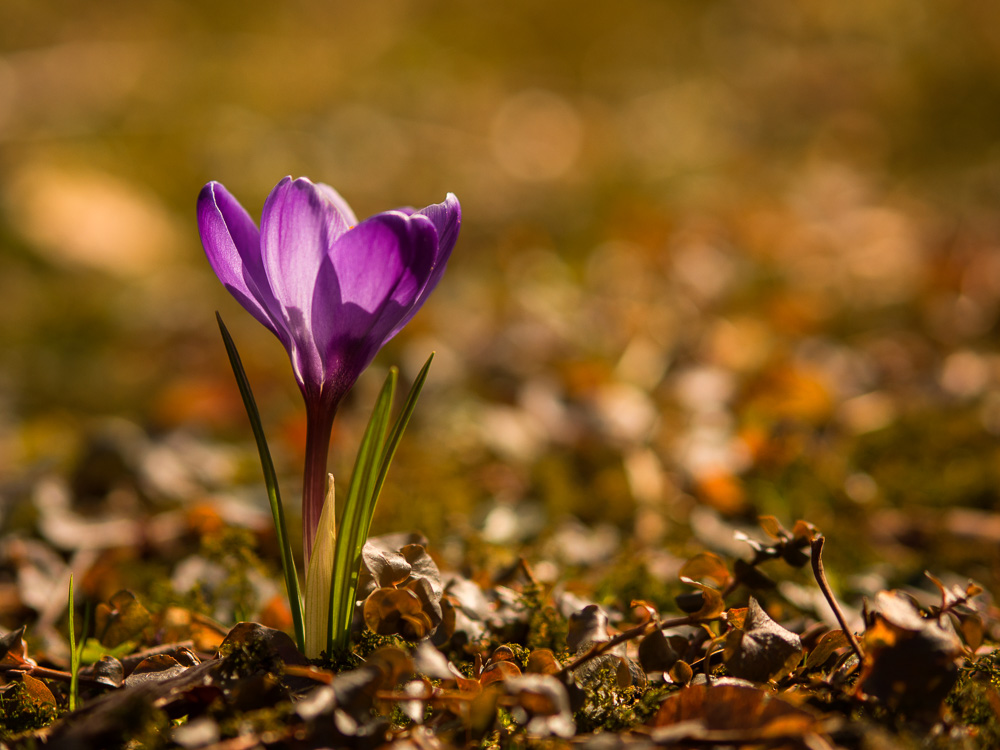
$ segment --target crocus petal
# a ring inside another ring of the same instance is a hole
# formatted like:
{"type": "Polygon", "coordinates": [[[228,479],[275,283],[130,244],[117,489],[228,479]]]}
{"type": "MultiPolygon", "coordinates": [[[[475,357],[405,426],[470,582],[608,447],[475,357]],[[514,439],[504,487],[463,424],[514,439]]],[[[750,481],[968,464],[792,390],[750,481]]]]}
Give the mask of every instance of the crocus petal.
{"type": "Polygon", "coordinates": [[[332,188],[321,189],[305,178],[294,180],[286,176],[272,191],[264,206],[261,225],[261,255],[272,290],[284,313],[284,324],[291,337],[290,355],[300,385],[322,382],[324,374],[321,355],[312,331],[312,304],[320,268],[332,243],[348,229],[347,220],[332,198],[332,188]]]}
{"type": "Polygon", "coordinates": [[[457,197],[452,193],[448,193],[444,202],[430,205],[416,213],[427,216],[432,222],[437,230],[439,247],[437,258],[437,265],[443,266],[447,260],[457,240],[461,222],[461,209],[457,197]]]}
{"type": "Polygon", "coordinates": [[[344,220],[347,227],[355,226],[358,222],[354,213],[348,204],[335,189],[330,186],[323,183],[316,183],[315,187],[322,193],[324,197],[340,214],[344,220]]]}
{"type": "Polygon", "coordinates": [[[260,254],[259,231],[247,212],[221,184],[213,181],[206,184],[199,195],[197,206],[198,226],[203,246],[211,266],[220,280],[245,309],[284,341],[288,338],[280,323],[279,308],[270,288],[260,254]]]}
{"type": "Polygon", "coordinates": [[[329,256],[339,283],[342,304],[351,303],[368,313],[374,313],[388,298],[407,306],[419,292],[431,272],[436,252],[436,232],[429,221],[419,215],[409,216],[393,211],[375,215],[364,221],[333,244],[329,256]]]}
{"type": "Polygon", "coordinates": [[[461,223],[461,208],[457,198],[453,193],[448,193],[444,202],[429,206],[412,214],[426,216],[434,224],[438,237],[434,263],[428,279],[411,308],[386,336],[385,341],[390,340],[412,319],[442,278],[450,255],[456,243],[461,223]]]}
{"type": "Polygon", "coordinates": [[[373,216],[342,236],[331,248],[328,263],[324,264],[317,285],[312,329],[318,345],[324,353],[324,366],[329,380],[353,381],[368,364],[415,302],[431,274],[437,246],[437,233],[428,217],[392,211],[373,216]]]}
{"type": "Polygon", "coordinates": [[[265,269],[276,298],[285,306],[295,306],[308,314],[319,268],[333,242],[349,228],[346,219],[329,198],[332,188],[322,189],[304,178],[293,180],[286,176],[272,191],[264,206],[261,224],[261,252],[265,269]]]}

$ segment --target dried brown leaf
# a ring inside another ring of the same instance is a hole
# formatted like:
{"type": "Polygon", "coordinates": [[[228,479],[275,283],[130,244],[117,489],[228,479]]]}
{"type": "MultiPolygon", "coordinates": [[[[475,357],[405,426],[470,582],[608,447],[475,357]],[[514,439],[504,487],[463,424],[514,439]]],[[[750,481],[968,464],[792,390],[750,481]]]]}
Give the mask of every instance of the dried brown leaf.
{"type": "Polygon", "coordinates": [[[132,593],[124,590],[114,594],[108,602],[98,604],[95,613],[98,639],[102,645],[112,648],[137,637],[152,621],[151,615],[132,593]]]}
{"type": "Polygon", "coordinates": [[[800,656],[802,647],[799,636],[784,628],[768,616],[752,596],[749,603],[743,629],[734,629],[727,635],[724,659],[728,670],[734,677],[760,682],[764,682],[786,669],[789,661],[800,656]]]}
{"type": "Polygon", "coordinates": [[[104,655],[95,663],[85,668],[80,670],[80,675],[96,683],[118,688],[122,686],[124,678],[124,669],[122,663],[117,659],[109,655],[104,655]]]}
{"type": "Polygon", "coordinates": [[[819,718],[809,711],[761,689],[734,685],[697,685],[683,689],[664,700],[652,722],[654,741],[678,743],[685,740],[702,742],[739,745],[779,739],[801,740],[810,735],[822,735],[823,728],[819,718]]]}
{"type": "Polygon", "coordinates": [[[182,665],[174,658],[164,654],[160,654],[145,659],[126,677],[123,684],[127,688],[150,682],[159,682],[173,678],[187,670],[189,667],[182,665]]]}
{"type": "Polygon", "coordinates": [[[655,630],[640,641],[638,651],[639,661],[646,672],[664,672],[670,669],[680,659],[680,655],[672,647],[662,630],[655,630]]]}
{"type": "Polygon", "coordinates": [[[804,520],[797,520],[793,526],[792,532],[792,537],[796,540],[802,540],[807,542],[811,542],[819,531],[816,526],[804,520]]]}
{"type": "Polygon", "coordinates": [[[962,652],[962,645],[948,618],[924,618],[908,596],[896,591],[884,591],[877,593],[863,640],[865,658],[862,665],[862,672],[856,684],[857,691],[877,699],[892,710],[911,715],[936,716],[958,675],[956,659],[962,652]]]}
{"type": "Polygon", "coordinates": [[[381,635],[388,635],[400,633],[404,626],[403,621],[406,616],[419,614],[422,610],[421,602],[415,593],[407,589],[380,588],[372,592],[364,602],[363,613],[365,624],[371,631],[381,635]]]}
{"type": "Polygon", "coordinates": [[[227,652],[233,648],[258,648],[263,645],[268,653],[287,665],[306,665],[310,663],[297,648],[292,638],[286,633],[251,622],[242,622],[236,624],[230,631],[220,647],[220,651],[227,652]]]}

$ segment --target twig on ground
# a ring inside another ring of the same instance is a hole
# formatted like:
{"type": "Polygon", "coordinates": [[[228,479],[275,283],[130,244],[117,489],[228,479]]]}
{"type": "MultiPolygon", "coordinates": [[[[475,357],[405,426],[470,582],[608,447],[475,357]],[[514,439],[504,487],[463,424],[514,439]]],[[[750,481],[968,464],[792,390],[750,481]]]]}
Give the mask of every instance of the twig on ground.
{"type": "Polygon", "coordinates": [[[722,619],[720,616],[707,618],[692,616],[688,616],[669,620],[648,621],[620,633],[607,641],[597,642],[586,652],[578,656],[564,666],[555,676],[560,678],[564,677],[588,661],[606,653],[616,646],[630,640],[647,635],[657,630],[661,630],[688,625],[694,625],[722,619]]]}
{"type": "Polygon", "coordinates": [[[853,651],[860,661],[864,657],[862,649],[855,635],[849,628],[844,614],[833,594],[826,577],[821,557],[825,539],[822,535],[818,535],[811,541],[811,562],[814,575],[820,588],[833,612],[853,651]]]}

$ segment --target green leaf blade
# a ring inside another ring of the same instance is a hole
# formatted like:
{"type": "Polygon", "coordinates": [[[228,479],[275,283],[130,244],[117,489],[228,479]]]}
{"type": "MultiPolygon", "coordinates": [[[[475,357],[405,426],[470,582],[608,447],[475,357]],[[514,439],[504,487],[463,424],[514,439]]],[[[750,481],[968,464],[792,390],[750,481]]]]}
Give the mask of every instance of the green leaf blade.
{"type": "Polygon", "coordinates": [[[258,449],[279,546],[282,554],[282,564],[297,646],[301,651],[305,651],[305,638],[303,606],[293,554],[288,538],[283,508],[276,474],[254,397],[240,357],[234,342],[218,311],[216,316],[230,362],[252,429],[258,449]]]}
{"type": "Polygon", "coordinates": [[[359,448],[352,474],[336,544],[335,571],[332,582],[329,641],[329,649],[347,647],[356,593],[360,556],[371,522],[371,516],[374,506],[371,497],[377,482],[380,461],[385,443],[398,372],[392,368],[380,392],[359,448]]]}

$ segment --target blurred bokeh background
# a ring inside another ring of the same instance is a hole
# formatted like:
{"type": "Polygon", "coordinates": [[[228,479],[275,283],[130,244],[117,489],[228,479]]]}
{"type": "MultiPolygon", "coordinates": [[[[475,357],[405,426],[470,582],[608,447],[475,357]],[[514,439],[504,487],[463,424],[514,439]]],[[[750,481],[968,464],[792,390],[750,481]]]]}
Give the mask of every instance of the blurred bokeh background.
{"type": "Polygon", "coordinates": [[[244,355],[291,504],[295,505],[303,438],[303,413],[284,351],[220,286],[203,257],[194,220],[195,197],[206,180],[221,180],[257,218],[268,191],[286,173],[331,183],[364,216],[393,206],[435,203],[453,190],[462,202],[465,225],[447,275],[428,305],[377,360],[342,411],[334,438],[333,467],[345,478],[375,390],[390,364],[412,376],[431,349],[438,353],[429,383],[382,500],[375,530],[422,529],[452,562],[541,540],[565,567],[703,547],[732,550],[732,530],[765,513],[813,521],[832,538],[827,554],[844,569],[909,581],[928,568],[961,572],[993,586],[1000,576],[1000,364],[995,327],[1000,303],[1000,4],[891,0],[831,3],[629,0],[614,3],[400,0],[367,3],[7,0],[0,7],[0,459],[6,531],[31,525],[42,479],[61,476],[65,501],[125,513],[232,495],[263,514],[266,504],[246,423],[213,317],[220,310],[244,355]]]}

